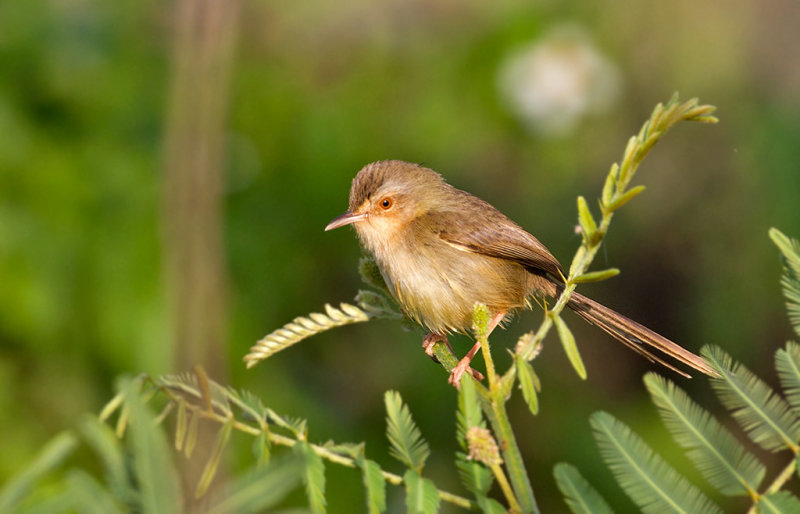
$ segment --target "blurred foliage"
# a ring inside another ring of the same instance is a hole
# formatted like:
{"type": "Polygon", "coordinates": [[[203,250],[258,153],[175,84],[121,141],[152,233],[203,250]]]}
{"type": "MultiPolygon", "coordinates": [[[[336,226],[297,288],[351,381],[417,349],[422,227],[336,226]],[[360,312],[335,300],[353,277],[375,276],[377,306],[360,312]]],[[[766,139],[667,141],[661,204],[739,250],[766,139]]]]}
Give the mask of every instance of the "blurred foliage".
{"type": "MultiPolygon", "coordinates": [[[[573,231],[575,195],[597,196],[606,167],[652,105],[676,90],[715,103],[724,122],[713,129],[690,128],[673,135],[668,149],[657,147],[647,164],[645,202],[637,202],[608,235],[604,262],[623,271],[619,278],[581,290],[695,350],[707,342],[721,345],[757,373],[770,368],[773,352],[792,331],[782,313],[775,256],[763,232],[773,224],[792,234],[800,233],[797,205],[800,153],[800,81],[794,53],[799,44],[796,5],[777,0],[763,2],[579,3],[366,1],[243,2],[228,125],[226,219],[230,289],[229,363],[231,384],[256,391],[281,412],[311,417],[320,435],[340,439],[357,432],[368,442],[383,439],[383,390],[400,390],[433,447],[452,447],[450,408],[456,397],[419,349],[419,336],[390,321],[357,325],[321,335],[246,372],[241,359],[253,342],[299,313],[352,298],[358,287],[358,246],[349,234],[323,234],[322,227],[345,208],[350,179],[363,164],[383,157],[420,161],[443,173],[451,183],[485,198],[539,237],[562,260],[580,243],[573,231]],[[621,73],[622,100],[603,114],[585,117],[569,133],[547,138],[534,135],[504,106],[497,89],[498,71],[507,56],[566,21],[579,26],[621,73]]],[[[160,216],[162,141],[169,78],[171,5],[152,1],[32,0],[0,3],[0,413],[0,482],[4,482],[50,438],[86,411],[96,410],[108,397],[116,374],[172,371],[164,298],[160,216]]],[[[536,491],[555,491],[551,464],[596,452],[584,422],[590,411],[611,410],[656,447],[662,435],[638,378],[649,366],[592,329],[567,319],[581,348],[591,381],[576,380],[565,358],[547,340],[537,371],[548,392],[539,397],[540,420],[532,421],[522,400],[510,406],[536,491]]],[[[329,476],[329,510],[342,512],[360,483],[357,477],[329,476]]],[[[538,312],[525,314],[495,341],[511,343],[540,319],[538,312]]],[[[602,469],[581,468],[586,477],[601,489],[611,483],[602,469]]],[[[555,494],[538,498],[543,511],[563,508],[555,494]]],[[[710,396],[710,390],[692,382],[686,388],[710,396]]],[[[450,468],[432,456],[428,469],[450,468]]],[[[466,351],[467,341],[454,339],[457,352],[466,351]]]]}

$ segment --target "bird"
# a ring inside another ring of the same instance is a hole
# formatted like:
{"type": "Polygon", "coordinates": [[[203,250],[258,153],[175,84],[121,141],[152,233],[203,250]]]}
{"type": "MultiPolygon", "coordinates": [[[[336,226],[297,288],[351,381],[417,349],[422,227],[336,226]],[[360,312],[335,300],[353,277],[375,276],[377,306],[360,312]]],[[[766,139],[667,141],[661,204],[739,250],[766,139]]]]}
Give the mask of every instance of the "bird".
{"type": "MultiPolygon", "coordinates": [[[[448,344],[447,334],[466,333],[472,328],[474,305],[478,302],[485,304],[490,313],[489,334],[515,311],[532,307],[531,300],[541,301],[558,296],[565,286],[564,269],[544,244],[489,203],[446,182],[440,174],[424,166],[399,160],[384,160],[367,164],[355,175],[350,189],[348,210],[327,224],[325,231],[349,225],[354,227],[361,244],[374,258],[389,291],[405,315],[429,331],[423,339],[423,349],[433,358],[433,345],[440,340],[448,344]]],[[[668,357],[710,376],[717,376],[716,371],[703,359],[654,331],[579,293],[573,291],[567,306],[579,316],[645,357],[685,376],[691,376],[664,359],[668,357]]],[[[480,380],[481,374],[470,367],[471,360],[481,348],[479,340],[450,372],[449,382],[458,388],[463,373],[468,372],[480,380]]]]}

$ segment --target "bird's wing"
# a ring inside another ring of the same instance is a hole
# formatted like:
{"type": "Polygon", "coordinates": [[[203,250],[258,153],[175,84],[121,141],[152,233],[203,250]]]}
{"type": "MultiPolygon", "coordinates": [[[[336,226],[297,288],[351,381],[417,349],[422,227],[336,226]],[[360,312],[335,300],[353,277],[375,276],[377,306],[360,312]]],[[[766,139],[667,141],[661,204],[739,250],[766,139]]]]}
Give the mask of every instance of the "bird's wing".
{"type": "Polygon", "coordinates": [[[543,271],[557,278],[563,277],[563,269],[557,260],[541,242],[486,202],[465,192],[459,203],[462,208],[457,210],[438,211],[431,218],[436,219],[435,223],[429,222],[442,240],[451,246],[460,250],[514,261],[519,263],[532,271],[543,271]],[[481,213],[480,216],[463,215],[466,213],[481,213]],[[466,209],[464,203],[473,204],[466,209]]]}

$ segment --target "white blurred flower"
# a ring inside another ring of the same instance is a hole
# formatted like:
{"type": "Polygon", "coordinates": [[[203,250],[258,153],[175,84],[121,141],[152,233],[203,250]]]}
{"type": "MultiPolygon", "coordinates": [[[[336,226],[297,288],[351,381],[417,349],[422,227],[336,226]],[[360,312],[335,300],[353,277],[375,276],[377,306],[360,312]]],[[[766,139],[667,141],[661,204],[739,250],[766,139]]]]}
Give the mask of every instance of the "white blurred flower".
{"type": "Polygon", "coordinates": [[[621,88],[619,71],[616,66],[597,50],[583,30],[575,26],[565,26],[553,30],[540,39],[512,53],[502,65],[499,75],[499,88],[504,100],[525,125],[538,134],[554,136],[561,136],[569,133],[585,114],[601,113],[611,107],[618,97],[621,88]]]}

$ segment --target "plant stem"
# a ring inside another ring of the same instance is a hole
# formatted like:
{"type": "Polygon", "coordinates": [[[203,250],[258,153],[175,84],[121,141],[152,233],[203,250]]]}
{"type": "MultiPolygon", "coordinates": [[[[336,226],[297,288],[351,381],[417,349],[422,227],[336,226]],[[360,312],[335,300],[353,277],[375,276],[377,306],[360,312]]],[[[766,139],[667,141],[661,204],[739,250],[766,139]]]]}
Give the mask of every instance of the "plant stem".
{"type": "MultiPolygon", "coordinates": [[[[523,460],[513,432],[505,406],[507,391],[503,381],[495,380],[495,390],[491,391],[477,381],[475,382],[482,408],[490,424],[495,438],[501,451],[515,497],[518,502],[522,513],[538,513],[539,511],[523,460]]],[[[447,372],[457,365],[458,359],[445,344],[440,342],[433,346],[433,353],[447,372]]],[[[471,375],[465,374],[461,380],[474,380],[471,375]]],[[[493,362],[490,355],[487,364],[487,376],[490,363],[493,367],[493,362]]]]}
{"type": "Polygon", "coordinates": [[[521,513],[539,513],[538,508],[530,481],[506,411],[504,398],[499,400],[491,397],[482,397],[481,401],[484,412],[488,419],[498,443],[516,497],[520,503],[521,513]]]}
{"type": "Polygon", "coordinates": [[[509,483],[502,468],[499,464],[492,464],[490,467],[500,487],[508,501],[509,502],[510,512],[515,513],[522,513],[521,507],[517,501],[509,483]]]}
{"type": "MultiPolygon", "coordinates": [[[[221,424],[230,423],[232,428],[241,432],[255,436],[265,433],[271,443],[292,448],[299,440],[269,431],[265,423],[261,422],[259,426],[253,426],[247,423],[239,421],[228,415],[220,413],[213,409],[209,410],[204,404],[196,404],[184,400],[185,407],[194,415],[221,424]]],[[[359,467],[354,459],[340,454],[320,445],[308,443],[312,450],[321,457],[331,462],[348,467],[355,468],[359,467]]],[[[460,507],[472,510],[479,510],[478,504],[472,500],[441,490],[437,490],[440,499],[460,507]]],[[[381,474],[386,481],[394,485],[403,485],[403,478],[399,475],[381,470],[381,474]]],[[[181,397],[172,393],[167,387],[155,386],[173,402],[181,401],[181,397]]],[[[112,412],[108,412],[105,417],[110,416],[112,412]]]]}

